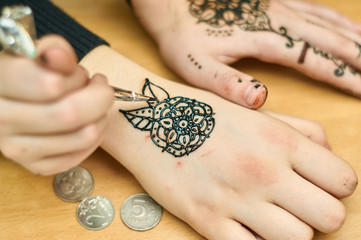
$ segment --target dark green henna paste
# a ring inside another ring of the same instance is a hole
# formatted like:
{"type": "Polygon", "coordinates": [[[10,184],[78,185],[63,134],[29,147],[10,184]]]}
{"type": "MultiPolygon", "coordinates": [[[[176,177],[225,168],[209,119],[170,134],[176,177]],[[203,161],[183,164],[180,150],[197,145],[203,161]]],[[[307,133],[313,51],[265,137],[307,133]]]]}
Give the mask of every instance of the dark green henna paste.
{"type": "Polygon", "coordinates": [[[143,94],[149,94],[158,99],[161,97],[155,92],[159,92],[166,98],[156,101],[148,101],[148,106],[142,108],[131,110],[119,110],[135,128],[144,131],[149,131],[151,138],[155,145],[161,148],[163,152],[165,151],[176,157],[181,157],[189,154],[200,147],[210,135],[214,128],[215,124],[214,114],[212,109],[208,104],[197,101],[197,100],[179,96],[170,98],[169,94],[162,88],[150,82],[147,78],[142,91],[143,94]]]}

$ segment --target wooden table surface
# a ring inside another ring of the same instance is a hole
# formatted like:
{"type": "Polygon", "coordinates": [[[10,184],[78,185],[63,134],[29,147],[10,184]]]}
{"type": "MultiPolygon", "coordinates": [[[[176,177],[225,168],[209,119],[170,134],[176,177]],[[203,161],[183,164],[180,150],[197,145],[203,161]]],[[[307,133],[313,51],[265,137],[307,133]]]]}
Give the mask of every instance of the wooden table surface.
{"type": "MultiPolygon", "coordinates": [[[[0,156],[0,239],[117,239],[152,239],[156,240],[163,239],[181,240],[188,239],[204,239],[186,224],[165,211],[159,225],[150,231],[138,232],[129,229],[122,223],[119,213],[122,202],[133,193],[145,192],[132,175],[116,161],[102,150],[99,149],[80,165],[90,170],[96,180],[93,195],[101,195],[110,199],[114,205],[116,213],[113,221],[109,227],[99,231],[93,231],[87,230],[78,224],[75,213],[78,203],[70,203],[62,201],[55,195],[52,185],[54,176],[41,177],[35,176],[12,162],[0,156]]],[[[361,101],[323,84],[314,81],[291,69],[248,59],[240,61],[233,66],[252,75],[257,79],[261,79],[268,87],[270,91],[268,101],[265,108],[280,112],[310,119],[320,122],[324,127],[328,136],[330,144],[334,152],[346,160],[361,174],[361,101]]],[[[110,42],[113,47],[124,55],[159,75],[177,81],[183,81],[164,65],[155,45],[137,22],[132,12],[123,0],[56,0],[55,2],[81,23],[110,42]]],[[[361,191],[359,187],[352,196],[343,200],[347,208],[348,217],[342,229],[336,233],[327,235],[316,232],[314,240],[352,240],[361,239],[361,191]]],[[[349,16],[355,20],[361,22],[361,2],[357,0],[313,0],[330,6],[349,16]]]]}

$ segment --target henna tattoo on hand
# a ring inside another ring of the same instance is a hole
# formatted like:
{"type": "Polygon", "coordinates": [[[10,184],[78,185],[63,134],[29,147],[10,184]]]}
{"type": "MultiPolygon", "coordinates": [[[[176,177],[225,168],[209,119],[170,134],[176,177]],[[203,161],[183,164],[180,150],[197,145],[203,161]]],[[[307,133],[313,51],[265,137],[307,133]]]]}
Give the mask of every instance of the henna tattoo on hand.
{"type": "Polygon", "coordinates": [[[298,60],[298,63],[302,64],[304,63],[308,48],[310,47],[309,43],[305,42],[304,41],[304,45],[302,50],[301,55],[298,60]]]}
{"type": "MultiPolygon", "coordinates": [[[[335,57],[331,54],[325,52],[320,49],[315,47],[311,45],[306,42],[304,42],[304,46],[300,57],[298,61],[300,64],[304,63],[304,62],[306,55],[308,49],[312,49],[314,54],[322,57],[328,60],[332,61],[336,68],[334,71],[334,75],[338,77],[340,77],[344,76],[345,72],[348,71],[352,74],[354,75],[359,74],[357,75],[361,76],[361,72],[355,69],[349,65],[345,63],[340,59],[335,57]]],[[[355,42],[356,45],[359,49],[361,55],[361,45],[355,42]]]]}
{"type": "Polygon", "coordinates": [[[194,65],[195,66],[199,69],[202,69],[202,66],[196,61],[195,61],[194,57],[190,54],[188,54],[187,58],[188,56],[188,58],[194,65]]]}
{"type": "Polygon", "coordinates": [[[197,18],[199,23],[203,22],[208,24],[213,27],[219,28],[225,26],[231,26],[235,25],[245,31],[266,31],[273,32],[287,39],[286,47],[292,48],[294,44],[294,39],[289,35],[287,29],[284,27],[280,27],[277,31],[272,27],[270,19],[266,13],[269,7],[269,0],[188,0],[190,3],[189,10],[192,16],[197,18]]]}
{"type": "MultiPolygon", "coordinates": [[[[187,0],[190,2],[189,11],[193,17],[197,18],[199,23],[206,23],[211,26],[216,28],[236,26],[245,31],[264,31],[273,32],[287,39],[286,47],[293,48],[296,42],[305,42],[298,61],[300,64],[304,63],[307,52],[307,50],[311,48],[315,54],[333,62],[336,67],[334,71],[335,76],[342,77],[346,70],[355,75],[361,73],[337,58],[311,45],[300,38],[292,37],[288,32],[287,27],[281,26],[277,31],[272,27],[270,18],[267,14],[268,8],[269,10],[270,0],[187,0]]],[[[207,29],[207,34],[216,36],[220,35],[219,32],[207,29]]],[[[358,57],[361,58],[361,45],[355,42],[356,46],[359,51],[358,57]]],[[[309,21],[307,21],[313,24],[318,25],[309,21]]]]}
{"type": "Polygon", "coordinates": [[[232,36],[233,30],[234,29],[224,30],[216,30],[206,29],[208,37],[209,36],[219,37],[218,36],[224,37],[228,37],[232,36]]]}
{"type": "Polygon", "coordinates": [[[212,108],[208,104],[184,97],[179,96],[170,98],[169,94],[161,87],[150,82],[147,78],[142,91],[143,94],[150,94],[155,98],[160,99],[154,92],[159,91],[166,97],[161,101],[148,101],[148,107],[131,110],[119,110],[135,128],[144,131],[149,131],[152,140],[156,146],[162,148],[162,152],[166,151],[176,157],[181,157],[189,154],[200,147],[210,135],[214,128],[215,124],[214,114],[212,108]]]}

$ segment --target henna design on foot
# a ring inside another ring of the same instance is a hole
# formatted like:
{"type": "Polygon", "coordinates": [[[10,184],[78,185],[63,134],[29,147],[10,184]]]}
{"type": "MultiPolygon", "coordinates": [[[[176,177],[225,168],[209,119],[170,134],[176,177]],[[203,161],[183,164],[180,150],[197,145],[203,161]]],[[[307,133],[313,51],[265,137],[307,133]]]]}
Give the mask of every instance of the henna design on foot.
{"type": "Polygon", "coordinates": [[[155,98],[160,99],[154,92],[159,92],[165,96],[164,100],[152,101],[148,101],[148,107],[131,110],[119,110],[135,128],[144,131],[149,131],[152,140],[156,146],[162,148],[162,152],[166,151],[176,157],[181,157],[189,154],[200,147],[210,135],[214,128],[215,124],[214,114],[212,108],[208,104],[184,97],[179,96],[170,98],[169,94],[161,87],[150,82],[147,78],[142,91],[143,94],[150,94],[155,98]]]}

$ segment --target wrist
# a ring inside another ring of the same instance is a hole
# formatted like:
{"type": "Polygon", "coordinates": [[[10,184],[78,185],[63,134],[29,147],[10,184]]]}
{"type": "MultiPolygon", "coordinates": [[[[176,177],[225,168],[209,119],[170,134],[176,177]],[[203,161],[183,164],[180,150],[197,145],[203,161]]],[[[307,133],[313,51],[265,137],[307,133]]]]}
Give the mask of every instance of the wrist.
{"type": "MultiPolygon", "coordinates": [[[[148,107],[148,103],[143,102],[139,103],[129,102],[122,102],[116,101],[108,114],[108,126],[105,132],[105,136],[101,146],[104,149],[109,153],[136,176],[147,176],[147,174],[142,174],[142,172],[166,163],[174,163],[174,155],[163,152],[161,148],[155,146],[150,135],[150,131],[136,129],[135,127],[120,110],[129,111],[148,107]],[[151,161],[148,156],[152,156],[151,161]]],[[[170,97],[184,96],[184,99],[192,99],[196,96],[196,100],[202,102],[212,105],[219,105],[219,100],[212,98],[210,93],[178,84],[174,82],[165,80],[127,59],[115,51],[106,46],[102,46],[96,48],[85,56],[81,63],[91,74],[100,73],[107,76],[109,84],[114,86],[139,92],[141,92],[145,83],[145,78],[149,78],[151,82],[165,89],[170,97]]],[[[196,152],[190,156],[198,155],[196,152]]]]}

